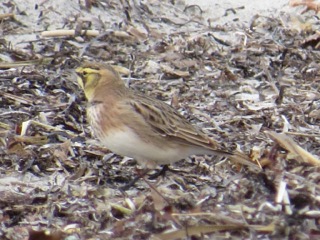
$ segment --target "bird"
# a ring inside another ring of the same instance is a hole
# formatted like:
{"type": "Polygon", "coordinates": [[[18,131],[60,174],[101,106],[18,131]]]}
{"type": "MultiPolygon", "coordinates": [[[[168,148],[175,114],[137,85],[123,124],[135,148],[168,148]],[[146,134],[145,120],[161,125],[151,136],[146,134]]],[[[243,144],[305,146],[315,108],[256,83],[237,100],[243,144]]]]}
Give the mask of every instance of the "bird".
{"type": "Polygon", "coordinates": [[[134,90],[127,87],[114,67],[105,63],[97,62],[85,62],[75,69],[77,76],[77,81],[82,89],[87,100],[87,115],[88,121],[94,134],[104,146],[114,153],[119,155],[133,158],[146,169],[153,169],[160,165],[168,165],[193,155],[217,155],[232,159],[236,159],[247,165],[256,166],[248,158],[245,154],[232,152],[226,150],[215,140],[210,137],[192,124],[175,109],[167,103],[134,90]]]}

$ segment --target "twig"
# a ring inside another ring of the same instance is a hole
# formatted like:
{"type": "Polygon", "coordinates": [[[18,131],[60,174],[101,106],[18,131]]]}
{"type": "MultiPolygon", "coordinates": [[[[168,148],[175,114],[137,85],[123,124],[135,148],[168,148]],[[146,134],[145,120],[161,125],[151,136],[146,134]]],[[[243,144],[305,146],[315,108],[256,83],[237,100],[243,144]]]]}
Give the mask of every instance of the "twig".
{"type": "Polygon", "coordinates": [[[13,13],[7,13],[3,14],[0,14],[0,20],[7,18],[11,18],[15,16],[14,15],[13,13]]]}
{"type": "Polygon", "coordinates": [[[297,136],[310,137],[320,137],[320,134],[310,134],[298,132],[286,132],[286,134],[297,136]]]}
{"type": "Polygon", "coordinates": [[[5,69],[9,68],[22,67],[34,65],[46,65],[50,63],[53,59],[54,58],[47,57],[45,58],[38,59],[23,61],[14,62],[10,63],[2,62],[0,64],[0,69],[5,69]]]}
{"type": "MultiPolygon", "coordinates": [[[[45,31],[41,33],[41,36],[44,37],[57,37],[72,36],[76,36],[76,31],[74,30],[54,30],[50,31],[45,31]]],[[[99,35],[100,34],[99,31],[95,30],[82,30],[81,32],[80,30],[80,35],[93,36],[95,37],[99,35]]]]}

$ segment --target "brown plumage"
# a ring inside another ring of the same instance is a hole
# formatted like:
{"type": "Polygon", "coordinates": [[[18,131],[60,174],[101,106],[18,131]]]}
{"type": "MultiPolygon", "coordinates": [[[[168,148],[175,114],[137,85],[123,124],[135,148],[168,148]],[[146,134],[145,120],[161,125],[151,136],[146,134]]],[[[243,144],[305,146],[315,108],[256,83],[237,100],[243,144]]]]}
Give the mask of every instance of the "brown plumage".
{"type": "Polygon", "coordinates": [[[134,158],[142,164],[151,167],[162,164],[169,164],[187,157],[191,155],[200,155],[205,154],[216,155],[220,155],[232,158],[242,158],[242,155],[230,153],[222,149],[219,144],[190,123],[174,109],[170,105],[158,100],[134,91],[126,87],[123,81],[115,70],[110,66],[100,63],[86,63],[75,70],[79,77],[78,81],[85,93],[88,103],[87,114],[94,133],[106,147],[117,154],[134,158]]]}

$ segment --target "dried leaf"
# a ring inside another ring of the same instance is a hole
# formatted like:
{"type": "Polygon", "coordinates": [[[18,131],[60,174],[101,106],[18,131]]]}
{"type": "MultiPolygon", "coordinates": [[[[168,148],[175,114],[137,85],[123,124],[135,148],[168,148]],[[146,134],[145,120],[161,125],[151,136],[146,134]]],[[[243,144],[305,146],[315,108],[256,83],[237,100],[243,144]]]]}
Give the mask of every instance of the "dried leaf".
{"type": "Polygon", "coordinates": [[[306,9],[301,13],[304,13],[311,10],[315,11],[317,14],[320,10],[320,3],[318,1],[314,0],[290,0],[289,5],[293,7],[300,6],[306,6],[306,9]]]}
{"type": "Polygon", "coordinates": [[[174,69],[170,67],[163,64],[160,64],[162,71],[168,74],[175,76],[182,77],[186,77],[190,76],[190,73],[187,71],[174,70],[174,69]]]}
{"type": "Polygon", "coordinates": [[[316,166],[320,166],[320,160],[315,156],[305,150],[296,144],[293,139],[288,136],[284,134],[280,134],[275,132],[267,131],[266,133],[275,141],[282,147],[294,155],[299,160],[303,162],[309,163],[316,166]]]}

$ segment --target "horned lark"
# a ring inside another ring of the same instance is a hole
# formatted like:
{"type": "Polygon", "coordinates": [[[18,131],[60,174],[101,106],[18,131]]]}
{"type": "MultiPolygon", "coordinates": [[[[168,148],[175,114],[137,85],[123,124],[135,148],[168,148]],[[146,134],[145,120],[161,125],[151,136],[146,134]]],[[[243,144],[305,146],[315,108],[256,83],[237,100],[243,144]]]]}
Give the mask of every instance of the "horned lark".
{"type": "Polygon", "coordinates": [[[117,154],[124,156],[131,157],[135,159],[146,168],[153,168],[158,165],[164,165],[172,163],[185,158],[191,155],[220,155],[233,158],[237,155],[223,150],[216,141],[210,138],[190,123],[174,109],[169,105],[161,101],[134,91],[126,87],[119,75],[111,66],[100,63],[86,63],[76,69],[79,84],[83,90],[88,101],[87,113],[90,124],[95,135],[108,149],[117,154]]]}

